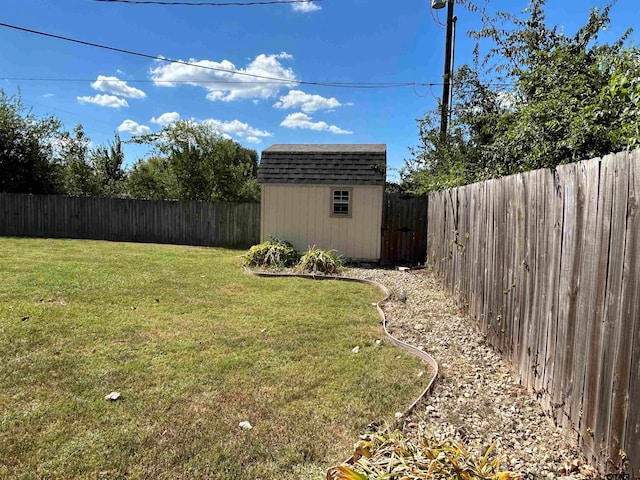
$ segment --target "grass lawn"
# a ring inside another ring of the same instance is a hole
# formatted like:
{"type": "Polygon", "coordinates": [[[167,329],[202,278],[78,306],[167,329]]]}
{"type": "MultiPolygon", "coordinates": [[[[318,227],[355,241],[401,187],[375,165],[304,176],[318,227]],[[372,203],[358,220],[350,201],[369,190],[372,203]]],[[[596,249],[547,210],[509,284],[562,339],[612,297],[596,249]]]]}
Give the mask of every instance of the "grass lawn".
{"type": "Polygon", "coordinates": [[[376,346],[375,340],[383,336],[373,304],[383,295],[369,286],[341,282],[256,278],[241,272],[241,251],[192,247],[69,240],[0,238],[0,478],[20,479],[121,478],[186,479],[323,478],[325,469],[349,456],[360,429],[371,421],[392,420],[396,411],[403,410],[420,390],[416,374],[426,367],[388,343],[376,346]],[[103,398],[112,391],[122,392],[121,400],[110,402],[103,398]],[[237,425],[248,420],[254,429],[244,430],[237,425]],[[357,355],[350,350],[358,344],[361,348],[357,355]]]}

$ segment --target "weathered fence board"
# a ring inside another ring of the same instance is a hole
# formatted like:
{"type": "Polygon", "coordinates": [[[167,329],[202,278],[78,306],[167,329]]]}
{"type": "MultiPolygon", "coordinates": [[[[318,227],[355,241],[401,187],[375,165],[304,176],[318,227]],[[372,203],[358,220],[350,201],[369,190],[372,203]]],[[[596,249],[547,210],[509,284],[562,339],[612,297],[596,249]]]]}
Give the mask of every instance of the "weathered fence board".
{"type": "Polygon", "coordinates": [[[573,367],[573,360],[575,333],[577,292],[579,284],[581,254],[579,236],[581,235],[582,211],[581,193],[579,189],[578,180],[579,175],[576,163],[558,167],[559,182],[564,186],[564,206],[561,271],[559,290],[558,325],[558,332],[556,344],[557,352],[553,387],[554,415],[557,423],[565,427],[569,426],[567,421],[569,397],[571,390],[571,374],[573,367]]]}
{"type": "MultiPolygon", "coordinates": [[[[607,442],[609,449],[609,456],[614,457],[624,446],[624,438],[627,415],[629,383],[632,347],[631,342],[632,337],[629,333],[634,331],[634,323],[637,323],[637,316],[631,316],[636,312],[632,306],[637,300],[638,269],[640,265],[637,261],[637,244],[640,231],[633,223],[633,217],[630,213],[631,192],[630,163],[626,161],[621,162],[617,198],[626,208],[621,208],[620,222],[616,227],[616,231],[621,236],[620,242],[623,246],[620,258],[621,281],[619,297],[612,297],[612,303],[619,306],[614,321],[617,331],[615,335],[616,341],[613,356],[614,361],[611,403],[611,416],[609,428],[609,438],[607,442]]],[[[637,402],[634,407],[639,408],[637,402]]]]}
{"type": "MultiPolygon", "coordinates": [[[[583,214],[580,220],[581,230],[578,235],[580,257],[578,258],[580,271],[579,284],[576,299],[576,339],[573,362],[574,368],[571,374],[570,386],[577,392],[584,392],[585,378],[590,351],[589,337],[592,333],[590,326],[596,322],[582,322],[580,319],[588,319],[594,307],[595,289],[595,277],[592,273],[597,270],[595,237],[597,214],[599,175],[598,162],[591,161],[578,163],[577,172],[580,200],[583,205],[583,214]]],[[[582,426],[584,394],[569,395],[569,418],[572,428],[579,432],[582,426]]]]}
{"type": "MultiPolygon", "coordinates": [[[[625,271],[629,276],[629,281],[623,302],[623,311],[626,316],[636,319],[640,318],[640,279],[633,272],[637,272],[640,264],[640,238],[630,232],[640,232],[640,152],[636,151],[632,154],[633,158],[630,163],[629,180],[628,220],[627,228],[628,236],[626,242],[628,249],[625,259],[625,271]]],[[[624,443],[626,452],[629,457],[636,459],[640,457],[640,442],[632,432],[640,432],[640,410],[637,403],[632,403],[632,399],[640,399],[640,322],[636,321],[632,331],[627,332],[632,341],[632,355],[629,367],[629,387],[627,423],[625,429],[626,435],[624,443]]]]}
{"type": "Polygon", "coordinates": [[[624,258],[624,250],[627,196],[628,192],[628,170],[622,157],[618,157],[611,155],[602,160],[609,164],[609,175],[605,178],[605,182],[611,182],[613,195],[612,200],[611,231],[609,242],[609,257],[603,319],[605,327],[604,338],[605,342],[601,359],[603,367],[601,371],[601,380],[598,396],[598,416],[596,420],[595,429],[596,448],[614,461],[618,452],[610,449],[612,400],[616,372],[614,371],[617,336],[627,333],[620,331],[619,319],[620,299],[622,288],[622,270],[624,258]]]}
{"type": "Polygon", "coordinates": [[[63,238],[75,238],[154,243],[163,243],[244,248],[259,242],[260,221],[259,204],[247,203],[243,204],[227,203],[184,202],[81,197],[44,196],[0,193],[0,235],[63,238]]]}
{"type": "Polygon", "coordinates": [[[593,273],[595,285],[594,290],[595,294],[593,314],[587,317],[590,321],[589,332],[591,336],[589,340],[589,357],[586,364],[583,415],[582,439],[587,450],[593,456],[597,456],[601,450],[601,442],[596,439],[596,424],[601,413],[599,405],[599,393],[602,385],[605,381],[604,375],[608,365],[602,362],[605,346],[605,324],[604,317],[607,286],[607,275],[609,259],[609,242],[611,234],[611,219],[613,204],[613,185],[611,181],[612,170],[610,160],[605,157],[600,163],[599,193],[595,235],[596,239],[596,269],[593,273]]]}
{"type": "Polygon", "coordinates": [[[632,475],[640,475],[640,299],[640,151],[623,153],[558,167],[556,171],[540,170],[432,194],[429,199],[428,260],[442,275],[444,284],[506,361],[510,362],[522,384],[539,395],[543,406],[558,424],[579,435],[588,457],[602,468],[610,468],[618,462],[620,450],[627,452],[632,475]]]}

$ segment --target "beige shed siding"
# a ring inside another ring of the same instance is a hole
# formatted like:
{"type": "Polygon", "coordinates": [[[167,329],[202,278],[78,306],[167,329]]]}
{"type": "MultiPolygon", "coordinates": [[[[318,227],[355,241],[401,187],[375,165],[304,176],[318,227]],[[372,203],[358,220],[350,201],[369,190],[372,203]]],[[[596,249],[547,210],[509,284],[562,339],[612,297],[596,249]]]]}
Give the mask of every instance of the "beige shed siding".
{"type": "Polygon", "coordinates": [[[380,260],[383,186],[317,185],[263,184],[261,200],[261,238],[263,242],[271,235],[288,240],[301,252],[314,245],[326,249],[335,249],[348,258],[363,260],[380,260]],[[331,217],[331,192],[333,188],[349,188],[352,192],[351,206],[352,214],[350,218],[331,217]]]}

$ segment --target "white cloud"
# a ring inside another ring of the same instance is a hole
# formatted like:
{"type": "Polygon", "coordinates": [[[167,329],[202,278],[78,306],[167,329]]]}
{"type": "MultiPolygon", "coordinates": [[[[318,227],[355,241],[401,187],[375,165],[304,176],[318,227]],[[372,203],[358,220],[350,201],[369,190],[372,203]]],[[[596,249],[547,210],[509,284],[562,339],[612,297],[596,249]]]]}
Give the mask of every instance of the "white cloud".
{"type": "Polygon", "coordinates": [[[261,143],[260,137],[270,137],[271,133],[265,130],[260,130],[252,127],[245,123],[235,120],[227,122],[223,122],[215,119],[208,119],[201,122],[209,125],[224,135],[230,137],[234,136],[237,137],[242,138],[251,143],[261,143]]]}
{"type": "Polygon", "coordinates": [[[317,95],[308,94],[299,90],[291,90],[284,96],[280,97],[279,101],[272,106],[283,109],[289,109],[300,108],[303,112],[310,113],[323,109],[330,109],[342,106],[342,104],[335,98],[327,98],[317,95]]]}
{"type": "Polygon", "coordinates": [[[126,73],[120,69],[117,69],[116,72],[117,73],[121,75],[123,75],[126,73]]]}
{"type": "Polygon", "coordinates": [[[168,125],[177,121],[181,118],[178,112],[166,112],[157,117],[152,117],[151,122],[159,125],[164,126],[168,125]]]}
{"type": "Polygon", "coordinates": [[[299,3],[295,3],[291,4],[294,11],[302,12],[306,13],[308,12],[312,12],[321,10],[321,7],[316,3],[308,1],[304,1],[306,2],[299,3]]]}
{"type": "Polygon", "coordinates": [[[303,113],[300,112],[287,115],[287,116],[280,125],[289,128],[297,128],[314,130],[319,131],[328,131],[335,134],[352,134],[352,131],[344,130],[334,125],[330,125],[323,121],[313,122],[311,117],[303,113]]]}
{"type": "Polygon", "coordinates": [[[156,66],[150,70],[150,76],[157,86],[172,87],[178,82],[183,82],[204,88],[208,92],[207,98],[212,101],[223,101],[227,102],[242,99],[264,99],[272,97],[278,93],[281,88],[290,88],[296,85],[296,75],[291,69],[283,66],[280,60],[287,60],[293,57],[284,52],[277,55],[260,54],[244,68],[238,68],[228,60],[217,61],[189,59],[190,65],[158,62],[156,66]],[[266,79],[261,77],[283,79],[282,82],[266,79]],[[239,76],[235,73],[248,74],[239,76]]]}
{"type": "Polygon", "coordinates": [[[514,92],[505,91],[501,91],[497,93],[496,100],[497,105],[500,109],[511,112],[514,111],[518,103],[518,99],[514,92]]]}
{"type": "Polygon", "coordinates": [[[44,98],[51,98],[55,96],[53,93],[46,93],[41,96],[44,98]]]}
{"type": "Polygon", "coordinates": [[[127,85],[127,82],[114,77],[99,75],[96,81],[90,84],[96,90],[102,91],[110,94],[117,95],[128,98],[138,99],[142,99],[146,98],[146,94],[141,90],[127,85]]]}
{"type": "Polygon", "coordinates": [[[147,126],[139,124],[133,120],[127,119],[122,122],[122,124],[117,127],[118,132],[127,132],[133,135],[139,135],[151,133],[151,129],[147,126]]]}
{"type": "Polygon", "coordinates": [[[122,99],[112,95],[99,94],[92,97],[88,96],[82,96],[77,98],[80,103],[91,103],[105,107],[114,108],[129,107],[128,102],[124,99],[122,99]]]}

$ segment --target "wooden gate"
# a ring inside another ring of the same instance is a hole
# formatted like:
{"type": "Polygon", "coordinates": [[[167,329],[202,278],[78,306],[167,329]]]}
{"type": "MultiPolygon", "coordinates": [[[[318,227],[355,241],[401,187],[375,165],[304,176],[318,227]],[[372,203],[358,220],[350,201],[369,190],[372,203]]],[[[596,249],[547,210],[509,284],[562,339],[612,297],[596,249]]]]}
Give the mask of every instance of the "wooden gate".
{"type": "Polygon", "coordinates": [[[381,263],[386,264],[392,264],[413,265],[424,264],[426,258],[427,238],[427,221],[428,197],[407,194],[385,193],[384,200],[382,230],[382,242],[381,263]]]}

